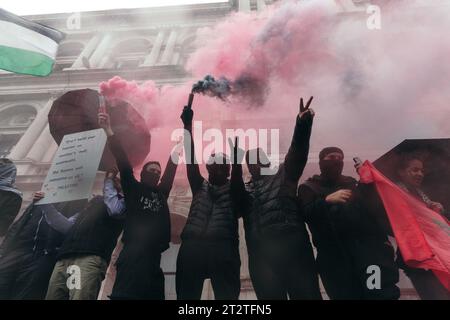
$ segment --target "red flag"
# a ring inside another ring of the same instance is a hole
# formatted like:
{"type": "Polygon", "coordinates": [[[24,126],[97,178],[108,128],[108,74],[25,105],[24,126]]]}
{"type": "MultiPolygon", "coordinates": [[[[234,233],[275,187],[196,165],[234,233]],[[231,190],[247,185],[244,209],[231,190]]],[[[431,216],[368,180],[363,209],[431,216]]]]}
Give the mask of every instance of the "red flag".
{"type": "Polygon", "coordinates": [[[433,271],[441,283],[450,291],[450,224],[448,220],[438,213],[430,209],[422,202],[415,198],[399,187],[379,172],[370,162],[366,161],[360,169],[359,172],[361,183],[374,183],[377,191],[381,198],[405,264],[413,268],[429,269],[433,271]]]}

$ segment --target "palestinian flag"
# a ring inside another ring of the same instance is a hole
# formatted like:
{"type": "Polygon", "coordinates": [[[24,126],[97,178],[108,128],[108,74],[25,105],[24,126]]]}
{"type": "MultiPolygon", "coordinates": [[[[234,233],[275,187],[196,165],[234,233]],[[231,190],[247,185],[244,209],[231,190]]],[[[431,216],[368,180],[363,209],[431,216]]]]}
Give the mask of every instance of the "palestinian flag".
{"type": "Polygon", "coordinates": [[[64,34],[57,30],[38,23],[27,20],[6,11],[0,8],[0,69],[21,74],[27,74],[37,76],[46,76],[51,73],[57,52],[59,42],[64,38],[64,34]]]}

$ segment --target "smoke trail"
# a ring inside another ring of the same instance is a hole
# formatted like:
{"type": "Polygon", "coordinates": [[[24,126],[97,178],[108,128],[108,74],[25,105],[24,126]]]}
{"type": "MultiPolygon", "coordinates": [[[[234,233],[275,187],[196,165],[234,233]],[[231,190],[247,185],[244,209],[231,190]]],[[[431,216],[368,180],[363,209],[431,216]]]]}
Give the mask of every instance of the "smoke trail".
{"type": "MultiPolygon", "coordinates": [[[[311,150],[317,150],[326,145],[338,145],[346,150],[357,151],[362,156],[369,151],[383,152],[406,138],[441,137],[450,135],[448,108],[450,97],[450,66],[445,62],[450,54],[450,41],[447,35],[450,25],[450,5],[414,7],[415,0],[394,2],[381,7],[382,30],[369,30],[366,25],[367,15],[364,11],[350,15],[339,14],[333,1],[285,1],[260,13],[237,13],[213,27],[198,30],[198,47],[191,55],[185,69],[196,79],[205,79],[194,86],[194,92],[205,92],[207,96],[195,98],[194,106],[196,119],[212,121],[231,119],[240,127],[266,127],[271,124],[280,128],[286,119],[293,119],[298,111],[298,100],[300,96],[315,95],[314,107],[317,112],[311,150]],[[210,99],[210,94],[221,99],[210,99]],[[233,109],[222,109],[228,104],[233,109]]],[[[151,129],[180,127],[179,115],[193,84],[156,88],[154,84],[120,86],[116,90],[145,115],[151,129]]],[[[282,141],[289,141],[293,121],[288,121],[289,130],[282,132],[282,141]]]]}

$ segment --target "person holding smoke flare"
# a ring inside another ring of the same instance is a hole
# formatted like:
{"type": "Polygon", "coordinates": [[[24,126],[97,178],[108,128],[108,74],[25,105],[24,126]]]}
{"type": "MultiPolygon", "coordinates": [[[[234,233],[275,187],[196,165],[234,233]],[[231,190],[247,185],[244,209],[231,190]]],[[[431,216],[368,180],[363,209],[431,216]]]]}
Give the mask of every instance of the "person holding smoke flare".
{"type": "Polygon", "coordinates": [[[270,161],[262,149],[247,150],[246,161],[252,179],[244,186],[240,165],[236,164],[237,169],[231,180],[234,188],[240,189],[238,204],[243,216],[246,240],[249,258],[249,270],[253,285],[258,299],[271,299],[284,300],[288,298],[293,299],[322,299],[319,287],[319,282],[315,264],[313,252],[308,233],[296,200],[297,184],[306,164],[309,150],[309,143],[314,115],[314,111],[309,107],[313,98],[311,97],[306,106],[300,100],[300,111],[297,117],[292,141],[284,162],[280,166],[275,174],[267,175],[263,174],[270,168],[270,161]]]}
{"type": "Polygon", "coordinates": [[[170,225],[170,215],[167,202],[173,183],[177,166],[178,153],[174,152],[169,158],[164,174],[161,179],[161,167],[159,162],[153,161],[148,162],[143,166],[140,176],[140,182],[135,179],[132,167],[123,148],[111,127],[109,115],[105,112],[99,112],[98,117],[99,125],[105,130],[112,153],[115,157],[121,178],[121,183],[124,194],[127,211],[122,240],[124,244],[123,248],[116,263],[117,275],[110,299],[137,299],[160,300],[165,299],[164,282],[164,276],[160,265],[162,252],[169,248],[171,232],[170,225]]]}
{"type": "Polygon", "coordinates": [[[193,197],[187,221],[181,236],[182,242],[177,259],[176,282],[177,299],[182,300],[197,300],[201,298],[204,280],[210,278],[216,299],[236,300],[239,296],[240,290],[240,265],[238,227],[238,215],[234,209],[231,194],[229,177],[230,173],[229,159],[225,154],[219,153],[211,155],[206,166],[208,173],[208,179],[203,178],[200,172],[198,163],[195,158],[194,145],[192,134],[192,126],[193,112],[190,106],[185,106],[181,115],[185,130],[185,135],[184,139],[188,178],[193,197]]]}

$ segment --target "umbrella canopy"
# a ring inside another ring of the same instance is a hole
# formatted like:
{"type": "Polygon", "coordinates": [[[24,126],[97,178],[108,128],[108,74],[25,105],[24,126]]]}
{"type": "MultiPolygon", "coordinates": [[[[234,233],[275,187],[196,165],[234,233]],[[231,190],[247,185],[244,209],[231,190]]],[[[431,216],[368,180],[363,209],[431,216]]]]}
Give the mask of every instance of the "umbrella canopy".
{"type": "Polygon", "coordinates": [[[376,160],[373,164],[379,170],[390,179],[394,181],[398,180],[396,172],[401,157],[406,154],[419,154],[424,159],[425,173],[425,177],[423,183],[423,190],[429,196],[431,200],[439,202],[444,205],[445,208],[450,209],[450,139],[407,139],[376,160]]]}
{"type": "MultiPolygon", "coordinates": [[[[97,117],[99,106],[99,95],[97,91],[90,89],[82,89],[67,92],[55,100],[49,113],[48,118],[50,131],[55,141],[59,145],[65,135],[99,128],[97,121],[97,117]]],[[[109,113],[113,130],[120,141],[130,161],[133,166],[138,166],[144,161],[150,150],[151,137],[144,120],[132,106],[125,102],[121,102],[115,106],[107,108],[109,113]]],[[[99,170],[106,170],[115,165],[115,160],[107,145],[106,147],[99,166],[99,170]]]]}

